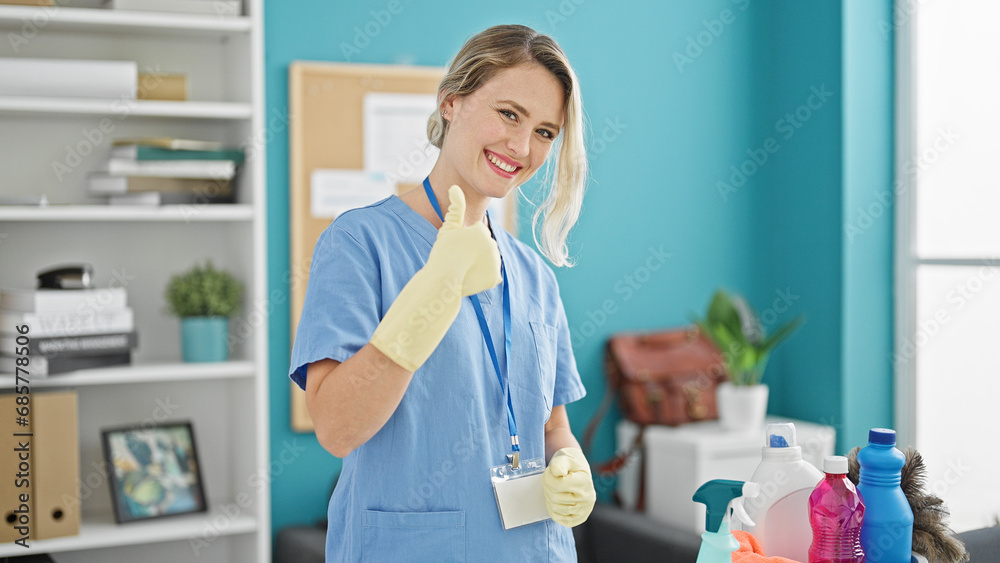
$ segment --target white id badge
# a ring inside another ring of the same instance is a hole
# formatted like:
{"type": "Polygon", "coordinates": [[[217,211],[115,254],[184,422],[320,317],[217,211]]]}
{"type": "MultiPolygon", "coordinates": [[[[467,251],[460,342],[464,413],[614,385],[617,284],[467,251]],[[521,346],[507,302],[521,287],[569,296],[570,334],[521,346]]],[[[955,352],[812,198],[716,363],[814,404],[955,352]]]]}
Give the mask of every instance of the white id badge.
{"type": "Polygon", "coordinates": [[[505,530],[541,521],[550,518],[545,504],[542,480],[545,464],[543,457],[521,461],[519,469],[513,469],[509,463],[491,468],[491,479],[501,519],[505,530]]]}

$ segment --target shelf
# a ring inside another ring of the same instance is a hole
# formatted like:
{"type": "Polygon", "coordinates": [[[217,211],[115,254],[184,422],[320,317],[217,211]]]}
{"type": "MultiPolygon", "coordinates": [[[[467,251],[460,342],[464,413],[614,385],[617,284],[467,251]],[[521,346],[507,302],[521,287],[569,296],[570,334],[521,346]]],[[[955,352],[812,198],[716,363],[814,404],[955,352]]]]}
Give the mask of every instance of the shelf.
{"type": "Polygon", "coordinates": [[[76,8],[57,6],[46,7],[0,6],[0,28],[19,29],[28,22],[43,30],[67,30],[105,33],[110,32],[126,33],[135,32],[181,35],[224,36],[231,34],[245,34],[250,32],[252,25],[249,16],[237,17],[206,15],[195,15],[154,12],[76,8]]]}
{"type": "Polygon", "coordinates": [[[174,222],[201,222],[230,221],[234,222],[249,221],[253,220],[254,210],[251,204],[194,204],[188,205],[139,206],[111,205],[60,205],[38,206],[0,206],[0,221],[76,221],[80,222],[97,221],[142,222],[151,221],[174,222]]]}
{"type": "MultiPolygon", "coordinates": [[[[182,363],[138,364],[83,370],[42,377],[29,377],[31,389],[54,387],[70,387],[140,383],[186,381],[195,380],[199,381],[244,378],[251,378],[255,376],[254,364],[250,361],[232,361],[213,363],[182,363]]],[[[0,388],[13,388],[16,378],[10,374],[1,374],[0,379],[0,388]]]]}
{"type": "MultiPolygon", "coordinates": [[[[126,267],[143,281],[129,290],[129,304],[136,310],[141,342],[165,340],[135,357],[134,363],[28,378],[31,391],[76,390],[78,404],[76,431],[80,440],[81,483],[91,473],[90,464],[103,459],[99,439],[101,430],[159,418],[159,400],[178,395],[178,416],[196,422],[204,459],[202,480],[224,500],[209,499],[210,512],[116,525],[105,495],[81,496],[82,525],[78,536],[29,541],[31,549],[0,542],[0,562],[9,556],[49,553],[58,560],[97,561],[139,560],[149,563],[196,559],[224,563],[269,563],[271,556],[271,480],[254,481],[270,462],[267,315],[271,307],[248,310],[251,331],[241,338],[232,362],[182,363],[172,319],[148,317],[163,307],[162,287],[177,272],[193,263],[211,259],[243,281],[246,303],[268,304],[266,144],[259,144],[238,172],[236,203],[153,205],[113,205],[87,191],[86,173],[98,168],[110,145],[109,137],[172,137],[217,140],[230,145],[253,142],[266,129],[263,38],[263,0],[243,0],[240,17],[102,9],[102,0],[55,0],[56,6],[0,6],[0,41],[9,44],[0,54],[28,63],[42,58],[135,61],[141,70],[185,73],[192,89],[188,101],[138,100],[121,97],[87,98],[68,91],[54,91],[52,96],[22,95],[13,90],[0,97],[0,191],[7,201],[47,195],[48,205],[0,205],[0,287],[30,285],[29,273],[70,260],[84,260],[124,281],[126,267]],[[198,558],[189,541],[223,536],[198,558]],[[53,175],[52,161],[66,161],[74,176],[53,175]],[[75,147],[81,166],[67,162],[75,147]],[[90,131],[101,130],[104,141],[95,142],[90,131]]],[[[16,376],[0,372],[0,389],[14,389],[16,376]]]]}
{"type": "Polygon", "coordinates": [[[0,96],[0,113],[56,114],[102,115],[119,120],[128,117],[150,117],[231,120],[246,120],[252,116],[251,104],[230,102],[177,101],[69,98],[51,97],[32,97],[0,96]]]}
{"type": "Polygon", "coordinates": [[[52,553],[192,539],[201,537],[207,527],[220,536],[232,536],[257,532],[257,522],[251,515],[252,511],[242,510],[235,518],[218,507],[234,505],[232,501],[218,501],[210,504],[210,512],[121,524],[116,524],[111,512],[83,514],[79,535],[45,540],[29,540],[29,550],[13,543],[0,544],[0,557],[45,553],[52,553]],[[211,524],[219,519],[228,525],[220,527],[211,524]]]}

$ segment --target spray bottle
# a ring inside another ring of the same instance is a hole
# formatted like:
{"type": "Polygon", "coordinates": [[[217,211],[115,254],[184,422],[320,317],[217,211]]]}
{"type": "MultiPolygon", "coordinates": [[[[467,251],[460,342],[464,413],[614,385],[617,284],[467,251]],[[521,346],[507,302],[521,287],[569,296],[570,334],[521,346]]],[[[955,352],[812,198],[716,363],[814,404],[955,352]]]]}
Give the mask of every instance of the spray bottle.
{"type": "Polygon", "coordinates": [[[730,511],[747,526],[754,525],[743,506],[744,497],[751,498],[760,493],[757,483],[718,479],[706,482],[694,493],[693,500],[706,505],[706,531],[702,535],[702,542],[696,563],[731,563],[732,559],[731,553],[739,549],[740,543],[731,533],[730,511]]]}

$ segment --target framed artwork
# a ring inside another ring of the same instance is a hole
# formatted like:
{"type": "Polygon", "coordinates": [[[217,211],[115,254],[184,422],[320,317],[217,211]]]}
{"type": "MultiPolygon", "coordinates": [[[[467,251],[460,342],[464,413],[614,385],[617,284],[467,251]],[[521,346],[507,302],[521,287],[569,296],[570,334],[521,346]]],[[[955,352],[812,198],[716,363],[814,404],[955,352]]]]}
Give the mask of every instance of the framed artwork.
{"type": "Polygon", "coordinates": [[[131,427],[102,430],[102,440],[105,459],[110,470],[109,482],[116,521],[121,523],[182,514],[203,512],[207,509],[191,422],[184,421],[152,426],[131,427]]]}

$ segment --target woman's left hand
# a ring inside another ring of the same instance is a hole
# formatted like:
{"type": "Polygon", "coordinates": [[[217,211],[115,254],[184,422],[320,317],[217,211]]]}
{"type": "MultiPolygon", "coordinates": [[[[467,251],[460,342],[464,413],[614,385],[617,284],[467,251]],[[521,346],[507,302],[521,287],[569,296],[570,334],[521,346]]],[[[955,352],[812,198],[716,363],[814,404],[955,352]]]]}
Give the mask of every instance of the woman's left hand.
{"type": "Polygon", "coordinates": [[[589,516],[597,499],[589,463],[580,448],[568,447],[559,450],[553,455],[543,475],[543,488],[547,509],[553,521],[568,527],[574,527],[584,522],[589,516]]]}

